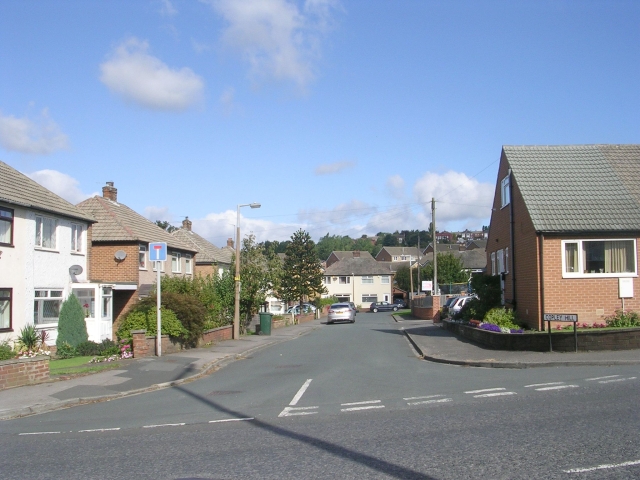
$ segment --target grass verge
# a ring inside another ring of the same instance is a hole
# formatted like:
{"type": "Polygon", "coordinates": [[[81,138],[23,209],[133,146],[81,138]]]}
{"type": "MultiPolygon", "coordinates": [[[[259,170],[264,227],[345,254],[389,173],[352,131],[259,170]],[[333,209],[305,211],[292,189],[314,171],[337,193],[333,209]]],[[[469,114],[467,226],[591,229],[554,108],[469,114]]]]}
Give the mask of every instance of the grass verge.
{"type": "Polygon", "coordinates": [[[49,362],[50,372],[50,376],[91,373],[94,373],[119,367],[117,362],[94,363],[90,363],[92,356],[83,356],[66,359],[52,360],[49,362]]]}

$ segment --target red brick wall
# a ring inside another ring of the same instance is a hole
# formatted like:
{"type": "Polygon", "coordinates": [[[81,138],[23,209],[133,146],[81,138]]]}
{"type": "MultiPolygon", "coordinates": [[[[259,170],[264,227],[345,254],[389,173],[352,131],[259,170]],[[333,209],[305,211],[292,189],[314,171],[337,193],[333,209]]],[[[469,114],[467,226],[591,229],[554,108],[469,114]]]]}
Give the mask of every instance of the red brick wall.
{"type": "Polygon", "coordinates": [[[89,269],[90,273],[89,276],[90,280],[97,282],[133,282],[138,283],[139,275],[139,244],[137,243],[101,243],[92,245],[91,261],[89,269]],[[116,261],[114,255],[117,250],[122,250],[126,252],[126,258],[122,261],[116,261]]]}
{"type": "Polygon", "coordinates": [[[211,275],[217,275],[217,266],[216,266],[212,264],[196,264],[194,272],[198,275],[204,276],[211,275]]]}
{"type": "MultiPolygon", "coordinates": [[[[140,358],[156,355],[156,336],[146,336],[146,330],[137,330],[132,332],[133,340],[133,350],[134,358],[140,358]]],[[[233,324],[206,331],[198,342],[198,346],[204,346],[204,345],[232,339],[233,329],[233,324]]],[[[184,349],[181,344],[172,340],[168,335],[163,335],[161,339],[162,354],[176,353],[184,349]]]]}
{"type": "Polygon", "coordinates": [[[49,356],[39,356],[31,358],[0,361],[0,390],[8,388],[31,384],[40,383],[49,380],[49,356]]]}

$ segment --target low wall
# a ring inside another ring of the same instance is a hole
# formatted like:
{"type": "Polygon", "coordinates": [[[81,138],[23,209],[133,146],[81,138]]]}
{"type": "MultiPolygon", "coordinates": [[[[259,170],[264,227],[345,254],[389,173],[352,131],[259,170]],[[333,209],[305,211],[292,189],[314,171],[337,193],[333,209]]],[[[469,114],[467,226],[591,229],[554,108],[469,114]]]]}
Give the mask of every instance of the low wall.
{"type": "MultiPolygon", "coordinates": [[[[134,358],[140,358],[157,355],[156,348],[156,336],[146,336],[146,330],[133,330],[131,332],[133,339],[133,352],[134,358]]],[[[233,329],[233,325],[228,325],[210,330],[204,332],[201,338],[198,342],[198,347],[209,344],[232,339],[233,329]]],[[[166,335],[161,335],[161,350],[163,354],[178,353],[186,348],[176,340],[166,335]]]]}
{"type": "MultiPolygon", "coordinates": [[[[532,351],[546,352],[550,350],[548,333],[505,334],[484,330],[444,320],[443,327],[459,336],[484,346],[499,350],[532,351]]],[[[640,349],[640,328],[632,328],[616,330],[594,329],[590,331],[577,331],[578,351],[595,351],[640,349]]],[[[551,331],[553,351],[564,352],[575,352],[575,342],[574,331],[551,331]]]]}
{"type": "Polygon", "coordinates": [[[8,388],[44,382],[49,380],[49,356],[38,356],[33,358],[15,359],[0,361],[0,390],[8,388]]]}
{"type": "Polygon", "coordinates": [[[424,297],[419,297],[411,302],[411,312],[414,317],[425,320],[432,320],[436,323],[440,322],[440,296],[428,296],[424,297]]]}

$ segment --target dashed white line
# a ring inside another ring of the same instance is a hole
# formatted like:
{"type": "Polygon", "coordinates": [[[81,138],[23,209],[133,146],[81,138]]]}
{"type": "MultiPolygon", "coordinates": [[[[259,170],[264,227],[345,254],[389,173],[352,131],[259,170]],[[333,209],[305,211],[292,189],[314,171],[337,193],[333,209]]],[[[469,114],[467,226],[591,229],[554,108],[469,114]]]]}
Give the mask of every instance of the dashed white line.
{"type": "Polygon", "coordinates": [[[230,422],[245,421],[254,420],[254,417],[245,417],[243,418],[236,418],[226,419],[214,420],[207,422],[210,423],[223,423],[230,422]]]}
{"type": "Polygon", "coordinates": [[[307,407],[285,407],[283,411],[277,416],[280,417],[293,416],[308,415],[317,414],[317,411],[310,412],[304,410],[311,410],[319,408],[318,406],[311,406],[307,407]]]}
{"type": "Polygon", "coordinates": [[[342,408],[340,412],[347,412],[364,410],[373,409],[385,408],[385,405],[372,405],[375,404],[381,403],[381,400],[371,400],[367,401],[344,403],[340,405],[344,407],[350,407],[348,408],[342,408]]]}
{"type": "Polygon", "coordinates": [[[53,431],[49,432],[39,432],[23,433],[19,433],[19,435],[44,435],[53,434],[57,434],[62,433],[59,431],[53,431]]]}
{"type": "Polygon", "coordinates": [[[618,468],[629,466],[634,466],[640,464],[640,460],[633,461],[629,461],[616,464],[604,464],[593,467],[583,468],[576,468],[568,470],[564,470],[565,473],[578,473],[589,472],[598,470],[618,468]]]}
{"type": "Polygon", "coordinates": [[[169,423],[171,424],[167,424],[147,425],[142,427],[145,428],[155,428],[162,427],[179,426],[183,426],[186,424],[184,423],[169,423]]]}
{"type": "Polygon", "coordinates": [[[341,406],[345,406],[360,405],[370,404],[381,403],[381,400],[372,400],[370,401],[365,401],[357,402],[345,403],[341,404],[341,406]]]}
{"type": "Polygon", "coordinates": [[[482,398],[491,397],[502,396],[515,395],[517,394],[515,392],[507,391],[504,392],[498,392],[475,395],[474,394],[474,398],[482,398]]]}
{"type": "Polygon", "coordinates": [[[81,433],[92,432],[100,432],[113,431],[117,431],[121,429],[118,427],[116,428],[112,428],[92,429],[80,430],[77,432],[81,433]]]}
{"type": "Polygon", "coordinates": [[[608,375],[610,376],[605,376],[599,377],[589,378],[584,381],[594,381],[611,378],[620,377],[620,375],[608,375]]]}
{"type": "Polygon", "coordinates": [[[627,378],[619,378],[607,380],[602,380],[597,383],[599,383],[603,384],[615,382],[620,382],[630,380],[634,380],[638,378],[636,377],[629,377],[627,378]]]}
{"type": "Polygon", "coordinates": [[[404,398],[402,399],[406,401],[413,400],[418,400],[434,398],[439,397],[445,396],[440,394],[438,395],[430,395],[426,396],[410,397],[404,398]]]}
{"type": "Polygon", "coordinates": [[[385,406],[383,405],[371,405],[367,406],[353,407],[342,409],[341,408],[341,412],[346,412],[364,410],[385,408],[385,406]]]}
{"type": "Polygon", "coordinates": [[[548,386],[553,385],[560,385],[565,383],[563,382],[548,382],[550,383],[533,384],[524,386],[524,388],[531,388],[548,386]]]}
{"type": "Polygon", "coordinates": [[[478,390],[466,391],[463,393],[468,394],[472,394],[497,391],[503,391],[507,389],[505,388],[491,388],[489,389],[482,389],[478,390]]]}
{"type": "Polygon", "coordinates": [[[568,385],[561,385],[553,386],[538,388],[534,389],[537,391],[541,391],[558,390],[570,388],[579,388],[579,386],[577,385],[570,384],[568,385]]]}
{"type": "Polygon", "coordinates": [[[307,379],[306,381],[296,394],[292,400],[289,405],[292,406],[296,405],[309,386],[312,380],[313,379],[307,379]]]}
{"type": "Polygon", "coordinates": [[[436,399],[426,400],[414,402],[409,402],[406,404],[411,405],[432,404],[435,403],[445,403],[450,402],[453,400],[450,398],[442,398],[440,399],[436,399]]]}

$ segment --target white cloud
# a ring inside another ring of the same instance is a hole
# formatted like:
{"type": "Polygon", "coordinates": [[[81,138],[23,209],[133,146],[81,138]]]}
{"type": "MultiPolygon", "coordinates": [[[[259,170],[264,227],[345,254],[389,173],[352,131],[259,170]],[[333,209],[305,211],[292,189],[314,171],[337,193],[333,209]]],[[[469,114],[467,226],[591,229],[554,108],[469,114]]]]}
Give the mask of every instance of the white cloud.
{"type": "Polygon", "coordinates": [[[144,208],[144,216],[151,221],[154,222],[157,220],[166,221],[171,223],[173,220],[173,216],[170,212],[168,207],[163,207],[149,206],[144,208]]]}
{"type": "Polygon", "coordinates": [[[160,0],[161,6],[160,13],[164,16],[173,16],[177,14],[178,12],[170,0],[160,0]]]}
{"type": "Polygon", "coordinates": [[[184,110],[200,102],[203,96],[204,84],[203,79],[188,68],[172,69],[160,60],[148,53],[149,44],[132,37],[115,48],[108,60],[100,65],[101,73],[100,79],[110,90],[124,99],[135,103],[143,107],[160,110],[184,110]]]}
{"type": "Polygon", "coordinates": [[[31,154],[49,154],[55,151],[68,148],[68,138],[60,129],[54,121],[50,119],[47,109],[43,109],[39,118],[34,121],[28,118],[17,118],[13,116],[5,116],[0,113],[0,145],[7,150],[31,154]]]}
{"type": "Polygon", "coordinates": [[[390,176],[387,180],[386,185],[388,190],[393,197],[400,199],[404,197],[404,190],[405,184],[404,180],[401,176],[396,174],[397,175],[390,176]]]}
{"type": "Polygon", "coordinates": [[[368,216],[375,212],[376,208],[361,201],[357,200],[351,200],[350,202],[341,204],[330,210],[308,209],[301,210],[298,214],[298,219],[304,223],[308,223],[321,230],[338,226],[343,228],[355,220],[368,216]]]}
{"type": "Polygon", "coordinates": [[[350,161],[343,161],[327,164],[323,164],[318,166],[315,170],[315,175],[325,175],[338,173],[344,170],[349,169],[355,167],[356,162],[350,161]]]}
{"type": "MultiPolygon", "coordinates": [[[[228,238],[234,239],[236,235],[236,230],[237,212],[234,210],[228,210],[220,213],[211,213],[202,219],[191,219],[193,223],[192,230],[215,245],[221,247],[225,246],[228,238]]],[[[266,220],[256,218],[244,217],[241,213],[241,237],[244,238],[250,233],[254,234],[258,242],[269,240],[277,240],[281,241],[289,239],[293,232],[299,228],[299,225],[283,223],[279,224],[266,220]]]]}
{"type": "Polygon", "coordinates": [[[428,172],[415,183],[413,190],[415,195],[419,202],[424,204],[423,208],[430,219],[431,199],[436,198],[436,221],[438,230],[443,230],[442,225],[453,224],[471,225],[481,220],[486,220],[490,217],[495,185],[490,183],[480,183],[475,179],[467,177],[464,173],[451,171],[441,175],[436,173],[428,172]]]}
{"type": "Polygon", "coordinates": [[[320,41],[322,36],[332,25],[332,12],[340,7],[338,0],[307,0],[301,11],[296,4],[288,0],[207,0],[226,21],[228,25],[223,34],[224,43],[240,52],[250,66],[251,76],[255,79],[265,78],[291,81],[302,89],[315,78],[314,65],[320,55],[320,41]]]}
{"type": "Polygon", "coordinates": [[[27,174],[27,176],[38,183],[74,205],[92,196],[98,195],[98,193],[86,194],[81,191],[78,187],[79,182],[69,175],[53,170],[46,169],[27,174]]]}

